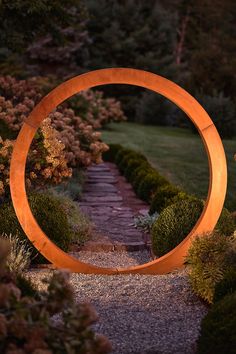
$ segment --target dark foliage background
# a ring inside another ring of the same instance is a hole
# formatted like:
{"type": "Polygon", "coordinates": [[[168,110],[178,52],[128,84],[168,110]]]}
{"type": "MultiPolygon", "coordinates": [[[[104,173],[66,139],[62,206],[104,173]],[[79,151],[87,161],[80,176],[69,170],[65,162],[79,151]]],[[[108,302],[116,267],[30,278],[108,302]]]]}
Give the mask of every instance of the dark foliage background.
{"type": "MultiPolygon", "coordinates": [[[[236,135],[235,117],[236,75],[236,59],[235,55],[236,45],[236,2],[232,0],[215,0],[213,5],[211,0],[151,0],[147,1],[137,0],[70,0],[65,2],[60,0],[14,0],[10,1],[2,0],[0,4],[0,69],[2,74],[10,74],[20,78],[35,75],[53,75],[64,79],[90,70],[108,67],[131,67],[150,71],[166,77],[181,85],[201,101],[216,124],[223,138],[236,135]]],[[[141,89],[124,85],[109,85],[103,88],[106,95],[119,98],[130,121],[136,121],[145,124],[158,124],[190,127],[188,122],[176,107],[163,98],[141,89]]]]}

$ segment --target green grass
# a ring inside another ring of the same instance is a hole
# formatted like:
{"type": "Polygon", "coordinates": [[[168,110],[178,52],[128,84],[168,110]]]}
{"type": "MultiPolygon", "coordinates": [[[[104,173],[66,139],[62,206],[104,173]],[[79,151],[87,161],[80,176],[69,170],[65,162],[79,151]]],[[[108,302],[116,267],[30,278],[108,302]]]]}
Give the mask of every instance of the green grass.
{"type": "MultiPolygon", "coordinates": [[[[112,123],[106,129],[102,131],[102,138],[107,143],[117,143],[141,152],[148,158],[150,162],[158,171],[169,179],[173,183],[179,186],[189,193],[193,193],[202,198],[206,199],[209,180],[209,176],[207,156],[202,142],[200,136],[194,134],[190,131],[186,129],[167,127],[141,125],[133,123],[119,123],[121,124],[112,123]]],[[[236,139],[232,140],[224,140],[223,143],[227,157],[228,167],[228,188],[225,206],[233,211],[236,210],[236,163],[233,157],[236,152],[236,139]]]]}

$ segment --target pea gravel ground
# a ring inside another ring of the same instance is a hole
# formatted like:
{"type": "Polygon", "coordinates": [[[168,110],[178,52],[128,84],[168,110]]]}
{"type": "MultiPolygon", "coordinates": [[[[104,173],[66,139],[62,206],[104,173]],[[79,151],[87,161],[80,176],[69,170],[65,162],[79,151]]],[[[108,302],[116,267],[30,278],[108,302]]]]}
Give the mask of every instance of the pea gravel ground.
{"type": "MultiPolygon", "coordinates": [[[[71,282],[75,288],[76,297],[79,302],[90,302],[95,308],[99,315],[99,321],[94,327],[95,331],[106,335],[112,343],[113,354],[192,354],[196,352],[196,340],[198,336],[201,320],[207,312],[207,308],[192,292],[188,284],[186,269],[166,275],[147,276],[143,275],[119,275],[111,276],[97,275],[71,274],[71,282]]],[[[149,256],[147,252],[110,252],[106,253],[98,252],[80,252],[79,259],[101,266],[129,266],[146,262],[149,256]]],[[[36,283],[40,284],[40,279],[53,272],[48,270],[33,270],[28,273],[36,283]]]]}

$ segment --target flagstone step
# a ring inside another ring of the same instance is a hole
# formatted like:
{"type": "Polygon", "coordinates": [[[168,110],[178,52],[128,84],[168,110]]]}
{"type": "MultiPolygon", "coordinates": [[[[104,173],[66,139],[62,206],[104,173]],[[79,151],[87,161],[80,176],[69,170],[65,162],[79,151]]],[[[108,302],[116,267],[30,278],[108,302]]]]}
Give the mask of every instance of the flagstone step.
{"type": "Polygon", "coordinates": [[[82,249],[88,251],[103,251],[107,252],[112,251],[138,251],[150,248],[150,236],[144,233],[143,230],[135,228],[134,221],[134,217],[141,214],[139,211],[149,210],[147,204],[137,198],[130,184],[126,182],[125,178],[121,176],[117,168],[114,164],[104,163],[105,164],[92,166],[87,169],[87,175],[82,197],[78,202],[82,211],[88,215],[94,225],[94,234],[92,240],[86,242],[82,249]]]}

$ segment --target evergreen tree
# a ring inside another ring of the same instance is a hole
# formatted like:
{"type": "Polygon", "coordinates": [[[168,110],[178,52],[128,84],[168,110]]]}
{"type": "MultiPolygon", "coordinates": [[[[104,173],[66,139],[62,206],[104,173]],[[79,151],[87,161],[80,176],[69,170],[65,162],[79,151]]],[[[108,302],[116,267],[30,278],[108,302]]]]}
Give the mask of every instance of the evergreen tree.
{"type": "Polygon", "coordinates": [[[191,79],[188,85],[192,91],[202,90],[206,94],[212,94],[215,90],[224,92],[226,96],[235,97],[236,89],[236,82],[235,78],[236,68],[236,59],[235,55],[236,49],[236,2],[233,0],[215,0],[213,5],[212,0],[189,0],[184,7],[189,9],[189,19],[188,28],[186,34],[186,41],[187,51],[186,56],[191,74],[191,79]]]}
{"type": "MultiPolygon", "coordinates": [[[[93,0],[87,0],[86,4],[88,8],[90,18],[88,22],[88,31],[92,41],[89,47],[89,54],[90,58],[89,69],[96,69],[110,67],[130,67],[150,71],[164,76],[175,81],[179,81],[179,72],[174,59],[176,43],[176,33],[175,29],[177,21],[176,12],[171,12],[166,10],[159,0],[151,0],[147,1],[139,0],[103,0],[99,1],[93,0]]],[[[109,87],[103,89],[108,93],[112,95],[117,94],[125,104],[126,112],[132,118],[135,106],[140,96],[141,90],[136,88],[126,87],[123,86],[118,88],[109,87]]]]}
{"type": "MultiPolygon", "coordinates": [[[[22,77],[28,74],[26,68],[29,61],[30,55],[27,51],[29,45],[34,44],[39,53],[41,51],[41,56],[45,56],[45,50],[41,50],[43,44],[37,41],[43,38],[48,45],[47,51],[54,50],[55,53],[50,57],[50,52],[46,56],[51,58],[59,54],[53,49],[63,45],[67,51],[68,41],[72,43],[72,39],[71,31],[83,34],[84,28],[81,29],[81,23],[83,27],[87,15],[82,0],[69,0],[65,1],[57,0],[0,0],[0,70],[2,74],[9,74],[22,77]]],[[[33,74],[40,74],[37,70],[33,74]]]]}

